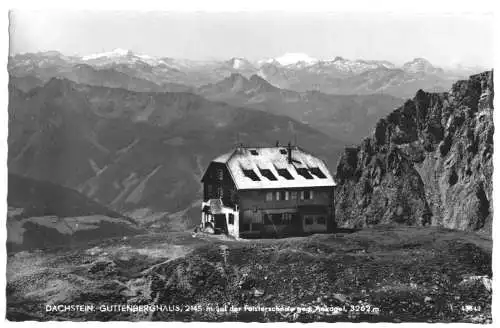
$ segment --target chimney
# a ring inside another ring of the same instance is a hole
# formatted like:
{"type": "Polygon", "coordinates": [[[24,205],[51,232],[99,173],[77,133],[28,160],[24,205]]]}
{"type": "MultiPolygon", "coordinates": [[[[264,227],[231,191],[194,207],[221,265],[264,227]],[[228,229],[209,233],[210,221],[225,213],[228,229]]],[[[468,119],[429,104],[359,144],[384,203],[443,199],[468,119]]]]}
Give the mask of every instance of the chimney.
{"type": "Polygon", "coordinates": [[[276,147],[279,147],[280,146],[279,141],[278,139],[276,142],[276,147]]]}
{"type": "Polygon", "coordinates": [[[289,142],[287,147],[288,163],[291,164],[292,164],[292,150],[291,143],[289,142]]]}

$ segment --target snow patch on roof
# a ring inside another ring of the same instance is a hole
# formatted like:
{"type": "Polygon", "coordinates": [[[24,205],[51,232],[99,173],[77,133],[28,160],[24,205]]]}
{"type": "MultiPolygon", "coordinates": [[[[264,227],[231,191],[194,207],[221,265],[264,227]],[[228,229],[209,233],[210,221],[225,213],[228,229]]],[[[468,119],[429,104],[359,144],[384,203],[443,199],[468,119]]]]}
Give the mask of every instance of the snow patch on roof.
{"type": "Polygon", "coordinates": [[[223,154],[217,157],[213,160],[213,162],[224,163],[226,163],[233,153],[235,151],[230,151],[230,152],[223,154]]]}
{"type": "Polygon", "coordinates": [[[231,174],[238,189],[256,189],[289,188],[324,187],[336,186],[334,180],[325,163],[320,159],[306,152],[298,147],[292,147],[292,163],[288,163],[288,153],[281,152],[286,147],[263,147],[253,148],[244,148],[240,148],[220,156],[213,160],[215,162],[221,162],[226,164],[231,174]],[[291,179],[279,174],[278,170],[287,170],[291,179]],[[258,179],[252,179],[246,170],[251,170],[258,179]],[[269,179],[266,171],[262,172],[261,170],[268,170],[276,179],[269,179]],[[323,173],[324,177],[311,172],[317,170],[323,173]],[[307,178],[298,172],[305,169],[307,178]],[[252,150],[257,151],[257,155],[251,153],[252,150]]]}

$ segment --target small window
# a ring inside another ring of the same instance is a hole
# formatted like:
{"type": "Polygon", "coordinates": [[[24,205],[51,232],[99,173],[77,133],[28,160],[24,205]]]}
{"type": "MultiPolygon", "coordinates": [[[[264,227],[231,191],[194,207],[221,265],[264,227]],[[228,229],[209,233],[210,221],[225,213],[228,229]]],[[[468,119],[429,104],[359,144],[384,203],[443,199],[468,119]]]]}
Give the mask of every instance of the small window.
{"type": "Polygon", "coordinates": [[[266,195],[266,201],[272,201],[273,199],[273,193],[271,192],[267,192],[266,195]]]}
{"type": "Polygon", "coordinates": [[[280,148],[280,153],[284,155],[288,154],[287,153],[287,150],[282,148],[281,150],[280,148]]]}
{"type": "Polygon", "coordinates": [[[285,200],[289,200],[289,193],[287,190],[285,193],[285,200]]]}
{"type": "Polygon", "coordinates": [[[296,191],[292,191],[291,194],[291,198],[292,200],[296,200],[297,198],[297,192],[296,191]]]}
{"type": "Polygon", "coordinates": [[[224,194],[223,188],[220,185],[217,189],[217,198],[223,198],[224,194]]]}
{"type": "Polygon", "coordinates": [[[325,217],[318,217],[316,221],[318,223],[316,224],[320,224],[322,225],[326,224],[326,220],[325,217]]]}
{"type": "Polygon", "coordinates": [[[312,192],[310,190],[306,190],[302,192],[303,194],[303,195],[302,199],[307,200],[313,199],[312,198],[312,192]]]}
{"type": "Polygon", "coordinates": [[[258,155],[258,154],[257,150],[253,149],[249,151],[251,152],[250,153],[255,156],[258,155]]]}
{"type": "Polygon", "coordinates": [[[276,199],[278,202],[281,198],[280,197],[280,193],[278,190],[276,193],[276,199]]]}
{"type": "Polygon", "coordinates": [[[229,191],[230,198],[232,202],[237,202],[238,200],[238,196],[236,190],[233,188],[232,187],[229,191]]]}
{"type": "Polygon", "coordinates": [[[284,191],[280,191],[280,199],[283,200],[287,200],[286,192],[284,191]]]}
{"type": "Polygon", "coordinates": [[[233,225],[234,223],[234,214],[229,214],[229,219],[228,217],[229,224],[233,225]]]}
{"type": "Polygon", "coordinates": [[[217,179],[220,181],[224,180],[223,179],[223,170],[221,169],[217,169],[217,179]]]}

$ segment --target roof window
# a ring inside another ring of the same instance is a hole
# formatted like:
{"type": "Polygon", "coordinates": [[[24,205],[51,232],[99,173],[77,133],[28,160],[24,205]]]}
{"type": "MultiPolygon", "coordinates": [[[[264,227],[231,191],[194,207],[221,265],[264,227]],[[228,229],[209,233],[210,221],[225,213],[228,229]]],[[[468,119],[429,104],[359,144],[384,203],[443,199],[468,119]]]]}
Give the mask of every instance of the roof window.
{"type": "Polygon", "coordinates": [[[326,177],[326,175],[318,168],[320,167],[312,167],[311,169],[310,167],[310,172],[315,175],[319,178],[321,179],[325,179],[326,177]]]}
{"type": "Polygon", "coordinates": [[[255,156],[259,155],[257,151],[258,150],[252,149],[251,148],[250,153],[255,156]]]}
{"type": "Polygon", "coordinates": [[[260,171],[261,175],[272,181],[276,181],[277,179],[269,169],[260,169],[260,171]]]}
{"type": "Polygon", "coordinates": [[[297,172],[305,178],[308,179],[313,179],[313,177],[306,168],[296,168],[297,172]]]}
{"type": "Polygon", "coordinates": [[[286,169],[277,169],[278,174],[288,180],[293,180],[293,178],[289,171],[286,169]]]}
{"type": "Polygon", "coordinates": [[[249,170],[243,169],[243,171],[244,175],[254,181],[260,181],[260,179],[254,171],[255,170],[249,170]]]}

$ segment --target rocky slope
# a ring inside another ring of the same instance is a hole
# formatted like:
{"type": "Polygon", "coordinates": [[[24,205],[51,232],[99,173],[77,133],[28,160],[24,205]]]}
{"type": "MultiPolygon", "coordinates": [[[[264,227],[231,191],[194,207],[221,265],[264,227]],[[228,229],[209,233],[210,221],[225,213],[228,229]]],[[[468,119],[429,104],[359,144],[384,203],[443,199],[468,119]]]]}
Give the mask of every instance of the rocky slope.
{"type": "Polygon", "coordinates": [[[7,257],[6,291],[7,319],[13,321],[90,321],[198,321],[287,322],[448,322],[491,323],[492,316],[491,261],[491,239],[478,234],[435,227],[379,227],[350,233],[320,234],[304,237],[239,241],[200,234],[164,233],[132,236],[124,240],[100,240],[76,247],[50,252],[20,252],[7,257]],[[162,307],[155,311],[100,311],[99,307],[126,303],[132,307],[147,305],[162,307]],[[95,311],[46,311],[46,305],[86,304],[95,306],[95,311]],[[279,312],[259,310],[261,307],[281,307],[279,312]],[[226,305],[232,307],[231,311],[213,311],[226,305]],[[257,311],[249,311],[248,307],[257,307],[257,311]]]}
{"type": "Polygon", "coordinates": [[[491,231],[492,220],[493,120],[493,71],[471,76],[469,80],[460,81],[454,84],[449,93],[429,93],[419,90],[415,97],[377,123],[371,135],[363,140],[359,146],[346,149],[338,164],[336,176],[338,184],[335,200],[337,222],[341,226],[353,226],[360,227],[392,222],[417,225],[430,223],[456,229],[491,231]]]}

